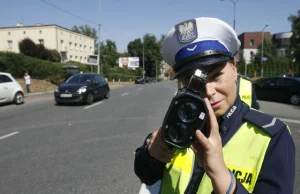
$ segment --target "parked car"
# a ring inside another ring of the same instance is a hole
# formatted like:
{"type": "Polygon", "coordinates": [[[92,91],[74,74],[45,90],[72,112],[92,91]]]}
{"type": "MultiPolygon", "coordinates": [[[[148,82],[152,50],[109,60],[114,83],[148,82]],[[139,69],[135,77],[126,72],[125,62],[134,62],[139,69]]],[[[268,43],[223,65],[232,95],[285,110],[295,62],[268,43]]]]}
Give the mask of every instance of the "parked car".
{"type": "Polygon", "coordinates": [[[15,80],[11,74],[9,73],[0,72],[0,104],[5,103],[14,103],[18,105],[24,103],[24,93],[22,88],[19,83],[15,80]]]}
{"type": "Polygon", "coordinates": [[[144,84],[145,82],[145,78],[144,80],[142,76],[137,76],[135,80],[135,84],[144,84]]]}
{"type": "Polygon", "coordinates": [[[100,99],[104,98],[108,99],[110,95],[110,89],[109,85],[105,80],[104,76],[102,75],[90,73],[84,73],[80,74],[76,74],[72,76],[67,80],[63,83],[58,86],[54,93],[55,100],[57,104],[69,103],[84,102],[87,104],[92,104],[96,99],[100,99]]]}
{"type": "Polygon", "coordinates": [[[256,94],[258,99],[263,99],[275,101],[289,102],[290,103],[296,105],[300,104],[300,78],[298,77],[276,77],[272,78],[264,78],[259,80],[254,83],[255,91],[256,89],[256,94]]]}

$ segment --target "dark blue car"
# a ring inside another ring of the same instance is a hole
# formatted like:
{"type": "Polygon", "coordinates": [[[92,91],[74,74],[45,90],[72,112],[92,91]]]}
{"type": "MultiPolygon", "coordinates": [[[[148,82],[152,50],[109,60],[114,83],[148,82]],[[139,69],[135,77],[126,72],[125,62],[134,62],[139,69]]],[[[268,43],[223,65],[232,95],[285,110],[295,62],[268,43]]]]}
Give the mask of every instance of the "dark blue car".
{"type": "Polygon", "coordinates": [[[63,83],[58,86],[54,93],[55,100],[57,104],[70,103],[83,102],[87,104],[92,104],[96,99],[100,99],[104,98],[108,99],[110,94],[110,90],[109,85],[105,80],[103,75],[96,74],[90,73],[83,73],[81,74],[76,74],[72,76],[63,83]]]}
{"type": "Polygon", "coordinates": [[[300,103],[300,78],[298,77],[274,77],[272,78],[263,78],[255,82],[254,85],[256,93],[258,99],[275,101],[288,102],[295,105],[299,105],[300,103]]]}

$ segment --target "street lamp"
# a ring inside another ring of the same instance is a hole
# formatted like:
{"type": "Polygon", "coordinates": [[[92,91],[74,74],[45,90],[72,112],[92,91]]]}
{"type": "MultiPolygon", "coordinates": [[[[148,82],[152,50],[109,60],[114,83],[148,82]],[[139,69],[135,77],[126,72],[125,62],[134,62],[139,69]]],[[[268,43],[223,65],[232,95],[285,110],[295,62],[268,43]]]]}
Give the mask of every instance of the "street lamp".
{"type": "Polygon", "coordinates": [[[144,79],[145,70],[144,67],[144,37],[143,39],[143,44],[142,42],[143,46],[143,73],[142,71],[143,77],[143,81],[144,79]]]}
{"type": "MultiPolygon", "coordinates": [[[[101,18],[100,13],[101,4],[101,0],[99,0],[99,18],[98,33],[98,37],[99,35],[98,40],[98,69],[97,73],[100,74],[100,67],[101,67],[100,60],[100,55],[101,57],[100,52],[100,42],[101,44],[100,39],[100,25],[101,27],[100,21],[101,23],[100,18],[101,18]]],[[[103,68],[101,68],[102,70],[101,72],[103,73],[103,68]]]]}
{"type": "Polygon", "coordinates": [[[262,41],[261,56],[261,77],[263,77],[263,55],[264,41],[264,32],[265,28],[269,26],[270,25],[266,24],[265,25],[262,31],[262,41]]]}
{"type": "MultiPolygon", "coordinates": [[[[229,0],[233,3],[234,7],[234,15],[233,26],[234,31],[235,29],[235,25],[236,11],[236,5],[239,0],[229,0]]],[[[222,0],[220,1],[224,1],[226,0],[222,0]]]]}

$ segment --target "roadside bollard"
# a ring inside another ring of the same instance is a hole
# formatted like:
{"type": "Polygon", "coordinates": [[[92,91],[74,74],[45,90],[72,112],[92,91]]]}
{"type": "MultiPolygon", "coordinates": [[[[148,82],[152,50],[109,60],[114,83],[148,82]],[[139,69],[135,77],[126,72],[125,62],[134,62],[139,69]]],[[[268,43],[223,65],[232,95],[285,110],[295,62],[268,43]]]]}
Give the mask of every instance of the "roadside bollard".
{"type": "Polygon", "coordinates": [[[119,80],[119,86],[120,84],[120,78],[119,80]]]}

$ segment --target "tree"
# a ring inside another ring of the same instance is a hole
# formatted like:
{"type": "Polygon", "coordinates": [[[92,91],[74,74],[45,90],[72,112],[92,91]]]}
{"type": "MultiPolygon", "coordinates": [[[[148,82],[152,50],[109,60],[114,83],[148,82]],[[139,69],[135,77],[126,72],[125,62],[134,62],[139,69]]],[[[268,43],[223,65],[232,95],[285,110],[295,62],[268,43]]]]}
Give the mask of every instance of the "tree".
{"type": "Polygon", "coordinates": [[[78,26],[74,25],[72,28],[72,31],[88,36],[95,39],[95,43],[94,41],[95,47],[95,54],[99,53],[98,52],[98,46],[97,42],[98,38],[96,29],[94,28],[89,27],[91,26],[86,25],[82,25],[78,26]]]}
{"type": "Polygon", "coordinates": [[[19,48],[20,52],[24,54],[25,55],[33,57],[36,57],[37,47],[35,43],[29,38],[27,38],[23,39],[23,40],[19,42],[19,48]]]}
{"type": "MultiPolygon", "coordinates": [[[[288,18],[288,19],[291,23],[292,31],[293,34],[290,40],[291,42],[291,52],[292,52],[294,56],[296,66],[300,66],[300,10],[298,10],[297,15],[290,15],[288,18]]],[[[300,68],[298,67],[298,72],[300,75],[300,68]]]]}
{"type": "Polygon", "coordinates": [[[101,42],[100,46],[101,56],[100,60],[102,60],[100,64],[104,65],[102,66],[107,68],[103,71],[106,73],[108,68],[112,68],[116,66],[117,65],[117,61],[119,57],[119,52],[118,54],[116,44],[114,41],[110,40],[106,40],[106,42],[101,42]]]}
{"type": "Polygon", "coordinates": [[[160,74],[159,70],[161,69],[162,63],[161,65],[162,57],[160,46],[160,41],[157,40],[155,36],[150,34],[146,34],[143,38],[143,43],[140,38],[130,42],[129,43],[127,47],[128,52],[131,56],[135,56],[139,57],[140,61],[140,67],[143,67],[143,46],[144,48],[144,60],[145,66],[146,76],[153,77],[155,77],[156,73],[156,67],[158,71],[157,75],[161,75],[160,74]]]}

